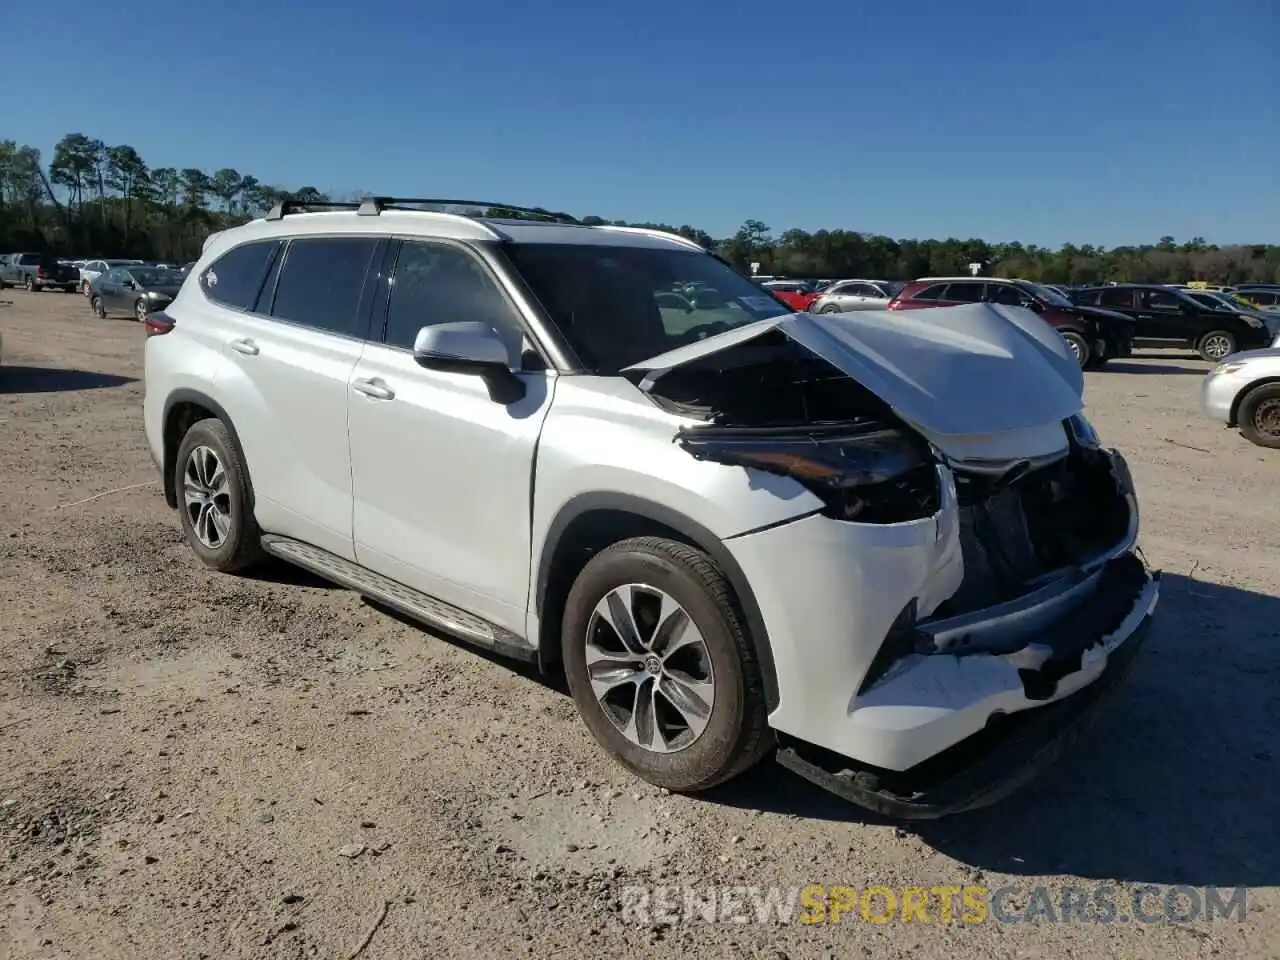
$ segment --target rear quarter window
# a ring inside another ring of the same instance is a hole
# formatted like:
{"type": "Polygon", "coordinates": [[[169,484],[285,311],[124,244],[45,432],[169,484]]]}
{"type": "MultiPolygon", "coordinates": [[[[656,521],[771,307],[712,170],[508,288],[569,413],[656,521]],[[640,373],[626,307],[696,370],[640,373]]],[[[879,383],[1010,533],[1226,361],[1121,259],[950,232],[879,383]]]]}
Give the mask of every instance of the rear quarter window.
{"type": "Polygon", "coordinates": [[[247,243],[236,247],[221,256],[201,274],[200,283],[207,297],[215,302],[240,310],[253,310],[267,272],[279,249],[281,242],[273,240],[247,243]]]}
{"type": "Polygon", "coordinates": [[[933,284],[922,289],[913,294],[908,295],[908,299],[921,300],[938,300],[946,284],[933,284]]]}

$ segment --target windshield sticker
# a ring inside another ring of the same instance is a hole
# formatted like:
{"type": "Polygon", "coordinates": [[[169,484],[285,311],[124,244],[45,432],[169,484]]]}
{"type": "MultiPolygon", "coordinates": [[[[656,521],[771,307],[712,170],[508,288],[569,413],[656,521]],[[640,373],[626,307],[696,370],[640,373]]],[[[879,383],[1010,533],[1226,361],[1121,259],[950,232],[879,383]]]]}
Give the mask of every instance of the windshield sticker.
{"type": "Polygon", "coordinates": [[[753,311],[758,312],[773,311],[779,309],[779,304],[773,298],[766,296],[743,296],[738,299],[744,306],[753,311]]]}

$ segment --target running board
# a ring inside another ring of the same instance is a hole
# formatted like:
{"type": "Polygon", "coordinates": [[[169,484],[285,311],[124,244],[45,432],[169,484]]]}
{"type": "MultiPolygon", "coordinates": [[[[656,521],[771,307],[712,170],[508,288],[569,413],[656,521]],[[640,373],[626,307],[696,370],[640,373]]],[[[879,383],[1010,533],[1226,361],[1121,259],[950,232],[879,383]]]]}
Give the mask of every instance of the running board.
{"type": "Polygon", "coordinates": [[[261,537],[262,548],[270,554],[387,606],[423,624],[505,656],[533,662],[537,656],[537,649],[515,634],[490,622],[315,546],[279,535],[268,534],[261,537]]]}

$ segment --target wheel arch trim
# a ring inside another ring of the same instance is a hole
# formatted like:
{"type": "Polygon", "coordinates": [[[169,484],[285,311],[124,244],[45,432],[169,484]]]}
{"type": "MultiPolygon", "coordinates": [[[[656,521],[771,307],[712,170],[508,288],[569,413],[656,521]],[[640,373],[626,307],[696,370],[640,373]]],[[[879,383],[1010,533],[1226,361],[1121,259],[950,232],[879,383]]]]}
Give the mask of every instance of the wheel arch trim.
{"type": "Polygon", "coordinates": [[[719,537],[703,525],[681,512],[635,495],[619,492],[589,492],[577,495],[561,506],[549,525],[539,554],[533,600],[535,612],[541,622],[546,605],[553,561],[564,535],[578,518],[595,511],[626,513],[668,528],[676,532],[690,544],[706,553],[729,581],[743,613],[746,629],[760,668],[768,712],[773,712],[779,701],[777,677],[771,646],[761,610],[745,573],[719,537]]]}
{"type": "Polygon", "coordinates": [[[163,452],[162,479],[166,503],[172,508],[177,507],[177,493],[173,475],[179,446],[182,438],[176,438],[176,442],[169,443],[169,426],[174,408],[182,404],[192,404],[206,409],[223,423],[235,448],[238,459],[248,470],[248,464],[243,447],[233,421],[220,404],[201,391],[189,388],[177,388],[169,394],[165,401],[162,420],[162,434],[163,452]]]}

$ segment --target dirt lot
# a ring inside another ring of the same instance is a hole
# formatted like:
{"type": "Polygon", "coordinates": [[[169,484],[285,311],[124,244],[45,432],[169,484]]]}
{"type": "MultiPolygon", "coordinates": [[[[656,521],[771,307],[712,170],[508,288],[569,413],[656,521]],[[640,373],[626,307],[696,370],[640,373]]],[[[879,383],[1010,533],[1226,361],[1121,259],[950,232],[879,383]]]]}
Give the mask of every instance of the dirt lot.
{"type": "Polygon", "coordinates": [[[1127,684],[1077,751],[1019,795],[985,812],[907,829],[881,823],[766,764],[740,782],[698,799],[667,795],[631,779],[600,754],[560,688],[411,627],[349,594],[282,567],[250,580],[211,574],[195,563],[159,493],[140,427],[142,331],[135,322],[95,320],[80,296],[2,292],[3,362],[0,372],[0,957],[327,957],[364,959],[541,956],[907,957],[1280,957],[1277,722],[1280,717],[1280,458],[1203,419],[1196,405],[1202,362],[1165,350],[1088,377],[1089,410],[1105,439],[1128,451],[1143,494],[1145,552],[1166,574],[1159,620],[1127,684]],[[1036,890],[1105,884],[1126,892],[1143,885],[1248,886],[1245,920],[1094,924],[918,923],[869,924],[852,913],[836,925],[637,922],[622,910],[629,886],[973,885],[1017,887],[1004,911],[1028,905],[1036,890]]]}

